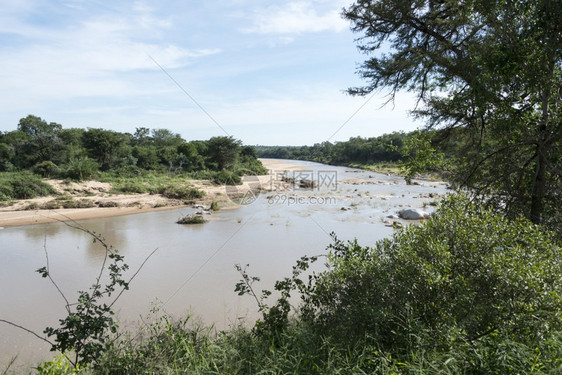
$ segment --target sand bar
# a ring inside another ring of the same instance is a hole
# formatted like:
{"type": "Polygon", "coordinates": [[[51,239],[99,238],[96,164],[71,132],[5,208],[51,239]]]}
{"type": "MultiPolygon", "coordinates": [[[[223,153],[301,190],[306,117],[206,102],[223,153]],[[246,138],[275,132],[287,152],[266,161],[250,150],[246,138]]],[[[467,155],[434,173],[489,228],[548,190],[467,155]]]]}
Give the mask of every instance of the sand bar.
{"type": "MultiPolygon", "coordinates": [[[[72,183],[74,199],[81,200],[91,200],[97,204],[108,205],[112,202],[116,207],[73,208],[52,210],[46,209],[32,209],[33,205],[40,206],[57,198],[53,196],[17,201],[7,207],[0,207],[0,228],[11,226],[24,226],[58,221],[77,220],[108,217],[140,213],[159,210],[172,209],[186,206],[185,202],[179,200],[166,198],[156,194],[109,194],[112,185],[95,181],[87,181],[79,183],[72,183]]],[[[214,184],[209,181],[199,180],[189,180],[190,184],[206,193],[204,198],[198,200],[193,203],[206,205],[215,200],[219,202],[223,208],[236,207],[226,194],[224,186],[214,184]]],[[[288,160],[260,159],[265,168],[271,171],[276,172],[283,170],[296,170],[303,168],[292,164],[288,160]]],[[[62,189],[68,189],[68,184],[63,185],[61,180],[46,180],[62,194],[69,194],[62,189]]],[[[270,175],[258,176],[263,189],[266,190],[271,177],[270,175]]]]}

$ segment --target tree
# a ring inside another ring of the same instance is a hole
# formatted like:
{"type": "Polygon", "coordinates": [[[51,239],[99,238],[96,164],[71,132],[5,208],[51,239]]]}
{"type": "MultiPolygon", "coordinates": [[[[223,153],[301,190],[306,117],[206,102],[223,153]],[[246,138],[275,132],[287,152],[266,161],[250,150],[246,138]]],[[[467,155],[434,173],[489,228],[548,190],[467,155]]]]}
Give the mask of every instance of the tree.
{"type": "Polygon", "coordinates": [[[24,132],[30,136],[38,136],[51,135],[56,133],[62,129],[62,125],[53,122],[49,123],[43,120],[39,117],[33,115],[29,115],[26,117],[19,120],[18,129],[24,132]]]}
{"type": "Polygon", "coordinates": [[[17,129],[27,135],[27,141],[23,146],[22,151],[22,161],[24,167],[29,167],[41,162],[53,160],[62,148],[63,144],[58,135],[62,128],[61,124],[53,123],[48,123],[39,117],[32,115],[28,115],[27,117],[20,119],[17,129]]]}
{"type": "Polygon", "coordinates": [[[177,147],[178,157],[182,156],[182,159],[180,167],[185,170],[203,169],[204,162],[202,156],[198,154],[197,148],[195,144],[191,142],[184,142],[177,147]]]}
{"type": "Polygon", "coordinates": [[[58,135],[64,145],[61,154],[57,156],[57,161],[61,163],[65,163],[74,158],[86,157],[86,151],[82,145],[82,140],[85,130],[81,128],[70,128],[68,129],[63,129],[58,132],[58,135]]]}
{"type": "Polygon", "coordinates": [[[227,169],[231,169],[237,163],[241,147],[241,141],[237,140],[230,136],[221,136],[217,137],[213,137],[207,141],[208,153],[211,163],[215,163],[218,170],[227,169]]]}
{"type": "Polygon", "coordinates": [[[111,169],[116,160],[125,151],[126,138],[124,134],[102,129],[90,128],[82,135],[82,141],[84,146],[88,151],[89,156],[90,156],[99,162],[102,170],[106,170],[111,169]]]}
{"type": "Polygon", "coordinates": [[[133,140],[136,145],[143,145],[147,143],[151,140],[150,135],[150,129],[145,127],[138,127],[140,128],[136,128],[135,132],[133,135],[133,140]]]}
{"type": "Polygon", "coordinates": [[[137,166],[142,169],[153,170],[158,168],[158,164],[159,160],[155,147],[151,146],[143,146],[135,145],[132,150],[132,156],[137,158],[137,166]]]}
{"type": "MultiPolygon", "coordinates": [[[[390,87],[392,101],[397,91],[405,89],[415,92],[421,106],[414,114],[428,119],[428,128],[465,128],[469,140],[465,145],[465,157],[459,159],[452,178],[461,185],[471,188],[482,196],[496,196],[496,203],[513,216],[524,214],[535,223],[543,222],[548,214],[554,214],[562,191],[562,172],[560,166],[562,133],[560,100],[562,95],[562,2],[555,0],[468,0],[464,1],[442,0],[358,0],[344,11],[344,17],[352,22],[352,29],[361,34],[359,49],[369,56],[360,67],[359,74],[368,81],[368,86],[348,89],[351,94],[364,95],[383,87],[390,87]],[[391,50],[386,53],[377,53],[383,47],[391,50]]],[[[442,132],[445,136],[456,133],[442,132]]]]}
{"type": "Polygon", "coordinates": [[[184,142],[180,135],[176,133],[174,133],[167,129],[152,129],[152,137],[154,144],[158,147],[176,147],[180,144],[184,142]]]}

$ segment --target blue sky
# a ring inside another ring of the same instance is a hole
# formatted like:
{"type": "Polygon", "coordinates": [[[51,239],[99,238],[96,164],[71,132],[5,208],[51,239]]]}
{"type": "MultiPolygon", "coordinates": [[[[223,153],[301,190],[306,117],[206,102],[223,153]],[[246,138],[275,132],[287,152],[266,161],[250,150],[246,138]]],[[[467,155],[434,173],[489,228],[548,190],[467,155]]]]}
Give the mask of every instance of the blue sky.
{"type": "Polygon", "coordinates": [[[351,97],[343,92],[346,88],[363,84],[354,71],[364,57],[358,52],[348,23],[340,17],[341,9],[350,4],[350,0],[270,1],[244,0],[182,1],[19,0],[0,0],[0,131],[15,130],[20,118],[33,114],[66,127],[95,127],[133,133],[136,127],[165,128],[177,133],[187,140],[202,139],[228,134],[242,140],[245,144],[282,145],[297,145],[346,140],[353,136],[375,136],[394,131],[411,131],[422,125],[407,115],[416,102],[408,92],[398,96],[395,105],[382,108],[386,92],[378,92],[352,119],[348,120],[368,99],[363,97],[351,97]],[[202,107],[204,111],[184,93],[159,65],[202,107]]]}

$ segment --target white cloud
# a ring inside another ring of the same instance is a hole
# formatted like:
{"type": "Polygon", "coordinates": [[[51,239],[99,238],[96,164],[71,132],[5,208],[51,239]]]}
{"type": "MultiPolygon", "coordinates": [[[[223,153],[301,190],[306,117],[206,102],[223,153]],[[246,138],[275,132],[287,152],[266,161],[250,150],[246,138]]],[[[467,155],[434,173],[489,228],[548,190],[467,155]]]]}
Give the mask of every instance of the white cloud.
{"type": "MultiPolygon", "coordinates": [[[[71,20],[67,24],[41,25],[28,23],[25,16],[34,10],[27,8],[10,9],[11,22],[9,31],[0,26],[0,32],[18,35],[22,42],[8,47],[0,48],[2,56],[0,60],[0,95],[2,106],[14,110],[29,110],[43,104],[70,100],[74,98],[95,96],[111,98],[132,96],[159,90],[153,87],[143,87],[134,80],[132,74],[153,71],[160,75],[158,66],[148,57],[151,56],[167,70],[187,66],[195,59],[218,53],[219,49],[189,49],[166,41],[157,34],[170,26],[169,20],[155,16],[151,8],[137,2],[125,16],[119,13],[103,12],[71,20]]],[[[82,5],[74,1],[73,6],[82,5]]],[[[90,13],[86,10],[79,15],[90,13]]]]}
{"type": "Polygon", "coordinates": [[[290,2],[285,7],[275,6],[271,6],[267,8],[255,11],[254,18],[254,26],[245,31],[264,34],[297,34],[309,32],[334,31],[338,32],[347,29],[348,25],[341,17],[340,12],[340,8],[333,8],[319,12],[314,6],[312,2],[298,1],[300,2],[290,2]]]}
{"type": "MultiPolygon", "coordinates": [[[[294,0],[288,3],[278,0],[266,3],[255,0],[244,0],[207,2],[196,5],[173,1],[160,3],[129,0],[110,3],[96,0],[21,0],[20,5],[0,10],[0,63],[0,130],[12,130],[19,119],[30,113],[61,123],[64,127],[80,126],[102,127],[122,131],[134,131],[134,127],[166,128],[179,133],[186,139],[204,139],[224,133],[159,69],[150,56],[162,66],[231,134],[247,143],[278,144],[302,144],[325,141],[365,100],[347,97],[340,91],[355,81],[352,36],[338,13],[348,0],[294,0]],[[251,33],[239,33],[244,26],[252,28],[251,33]],[[275,43],[275,49],[264,48],[264,43],[275,43]]],[[[374,99],[338,133],[334,141],[358,135],[369,136],[398,129],[411,123],[400,109],[378,111],[378,102],[374,99]]],[[[398,104],[411,109],[410,100],[402,100],[398,104]]]]}

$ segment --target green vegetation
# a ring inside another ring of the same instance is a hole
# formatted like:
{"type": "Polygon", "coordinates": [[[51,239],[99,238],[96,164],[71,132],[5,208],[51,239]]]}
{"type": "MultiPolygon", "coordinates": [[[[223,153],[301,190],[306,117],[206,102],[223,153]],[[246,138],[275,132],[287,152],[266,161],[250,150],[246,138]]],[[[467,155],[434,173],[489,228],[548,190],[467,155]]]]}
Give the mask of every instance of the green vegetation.
{"type": "Polygon", "coordinates": [[[192,187],[188,186],[160,186],[155,190],[150,193],[156,193],[161,195],[167,198],[176,199],[189,200],[197,198],[201,198],[204,196],[204,192],[192,187]]]}
{"type": "Polygon", "coordinates": [[[348,166],[353,168],[357,168],[385,174],[393,174],[397,175],[403,172],[399,165],[395,163],[387,163],[381,162],[379,163],[371,163],[367,164],[359,163],[349,163],[348,166]]]}
{"type": "Polygon", "coordinates": [[[220,210],[220,209],[219,205],[217,201],[212,201],[210,208],[212,211],[216,211],[215,212],[220,210]]]}
{"type": "Polygon", "coordinates": [[[443,144],[431,143],[431,139],[440,139],[440,133],[433,131],[421,133],[418,131],[408,133],[398,132],[370,138],[354,137],[346,141],[333,143],[327,142],[316,144],[312,146],[256,146],[258,156],[262,158],[294,159],[312,161],[334,165],[339,165],[369,170],[380,173],[405,175],[408,181],[418,175],[431,175],[440,178],[449,177],[448,170],[449,163],[462,155],[460,147],[463,138],[459,135],[458,144],[443,144]],[[421,156],[436,156],[440,162],[431,163],[421,156]],[[423,134],[424,140],[430,144],[423,143],[424,148],[418,148],[420,134],[423,134]]]}
{"type": "MultiPolygon", "coordinates": [[[[60,326],[56,328],[48,327],[43,331],[49,337],[54,337],[54,342],[43,339],[51,345],[51,351],[60,351],[64,356],[64,361],[70,362],[77,370],[80,365],[93,363],[106,351],[113,346],[108,334],[117,332],[117,322],[113,317],[114,313],[112,307],[123,291],[128,289],[128,285],[134,276],[129,281],[125,281],[121,275],[128,269],[128,265],[123,262],[124,258],[118,252],[105,242],[104,238],[97,234],[84,229],[78,226],[72,226],[76,229],[81,230],[91,235],[94,242],[101,244],[105,251],[105,258],[99,274],[95,282],[88,291],[79,291],[79,296],[76,303],[71,303],[57,285],[50,274],[49,265],[36,270],[43,278],[47,278],[52,282],[63,298],[66,303],[65,308],[68,316],[59,320],[60,326]],[[102,277],[106,267],[107,262],[108,280],[106,284],[102,286],[102,277]],[[122,291],[110,301],[110,297],[120,289],[122,291]]],[[[60,362],[53,362],[43,365],[42,373],[64,373],[55,369],[60,366],[60,362]]]]}
{"type": "Polygon", "coordinates": [[[332,143],[328,142],[319,143],[312,146],[256,146],[256,150],[259,156],[263,158],[271,158],[305,160],[335,165],[366,164],[372,164],[382,162],[397,162],[403,159],[400,151],[405,141],[411,135],[400,132],[395,132],[378,137],[366,138],[358,137],[350,138],[349,141],[332,143]]]}
{"type": "MultiPolygon", "coordinates": [[[[65,129],[59,124],[47,122],[36,116],[30,115],[20,120],[17,130],[0,134],[0,202],[56,194],[50,186],[41,182],[41,177],[74,180],[95,179],[113,184],[112,192],[118,194],[143,193],[160,194],[172,199],[190,200],[203,197],[203,193],[189,185],[186,180],[193,179],[209,179],[218,184],[240,184],[244,174],[267,174],[267,171],[259,161],[254,148],[242,145],[240,141],[229,137],[214,137],[207,141],[197,141],[187,142],[178,135],[164,129],[137,128],[135,134],[120,133],[101,129],[65,129]]],[[[65,203],[49,202],[42,207],[31,205],[26,209],[57,208],[69,206],[88,207],[88,201],[65,203]]]]}
{"type": "Polygon", "coordinates": [[[177,223],[180,224],[202,224],[207,222],[207,221],[203,216],[199,215],[186,215],[178,220],[177,223]]]}
{"type": "Polygon", "coordinates": [[[257,159],[256,151],[251,147],[242,145],[240,141],[226,136],[214,137],[206,141],[195,141],[187,142],[178,135],[166,129],[137,128],[134,134],[124,133],[95,128],[81,129],[76,128],[64,129],[60,124],[48,123],[39,117],[31,115],[21,119],[16,130],[4,133],[0,131],[0,172],[5,171],[11,172],[32,171],[38,175],[45,177],[81,180],[102,177],[105,173],[117,177],[134,177],[153,173],[158,174],[180,174],[187,178],[199,176],[216,180],[222,183],[227,180],[239,183],[241,174],[267,174],[266,170],[257,159]]]}
{"type": "Polygon", "coordinates": [[[39,209],[50,210],[54,210],[63,208],[67,209],[74,208],[89,208],[98,206],[91,200],[87,199],[80,199],[74,200],[73,198],[67,199],[62,199],[57,198],[41,204],[33,203],[28,204],[25,208],[25,210],[35,210],[39,209]]]}
{"type": "Polygon", "coordinates": [[[14,172],[0,172],[0,201],[7,201],[17,199],[29,199],[41,196],[54,194],[57,192],[49,185],[42,182],[40,177],[29,172],[16,173],[14,172]]]}

